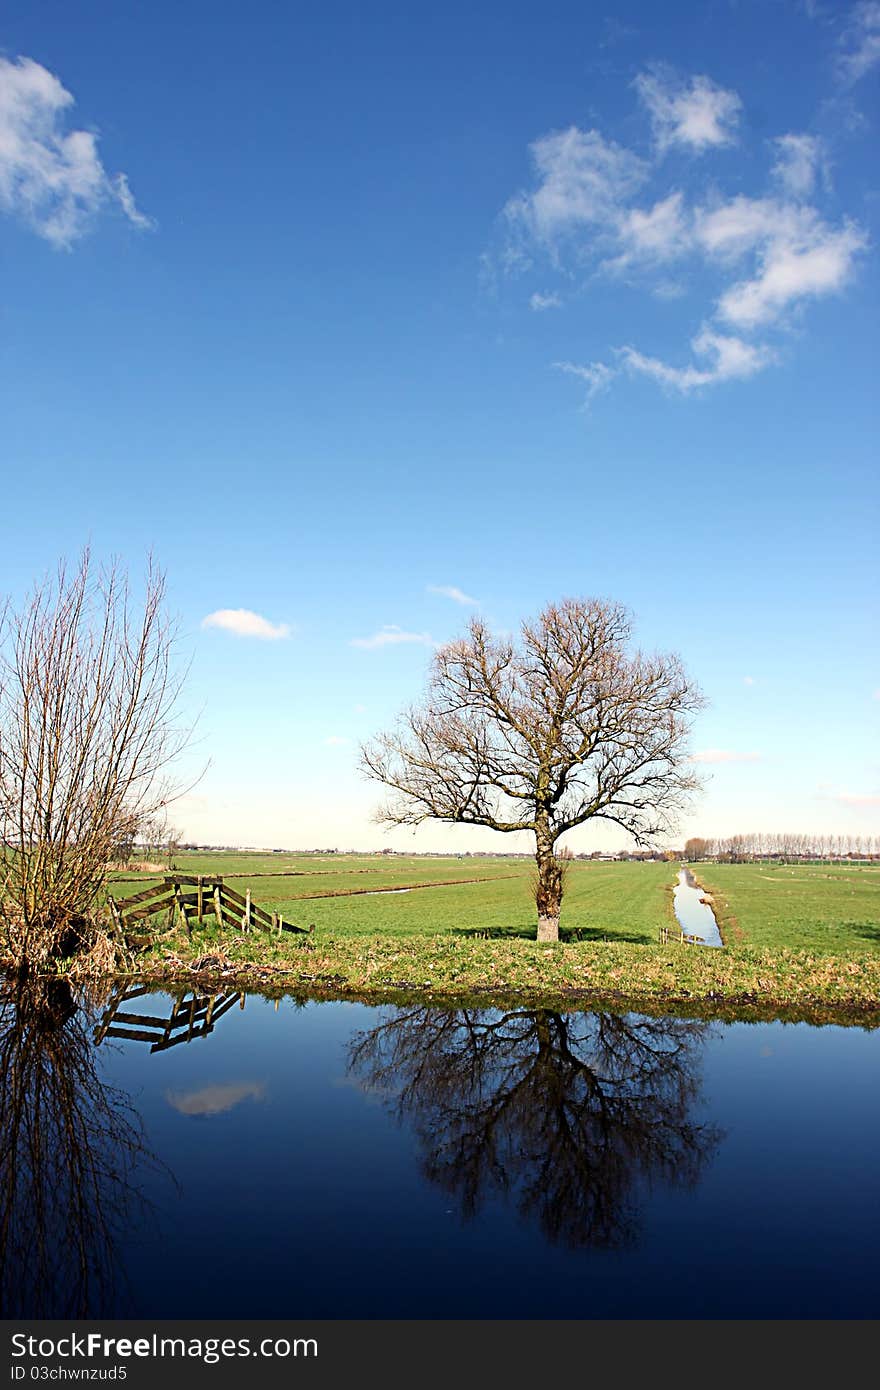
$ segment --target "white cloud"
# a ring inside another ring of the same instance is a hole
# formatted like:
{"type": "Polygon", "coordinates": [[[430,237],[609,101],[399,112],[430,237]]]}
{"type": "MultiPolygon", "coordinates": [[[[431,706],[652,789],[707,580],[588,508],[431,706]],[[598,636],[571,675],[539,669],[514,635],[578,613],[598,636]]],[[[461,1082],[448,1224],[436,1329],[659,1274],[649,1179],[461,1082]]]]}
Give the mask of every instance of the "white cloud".
{"type": "MultiPolygon", "coordinates": [[[[851,279],[869,237],[855,221],[827,222],[810,200],[820,181],[828,187],[827,154],[819,136],[790,132],[772,140],[775,196],[686,195],[682,189],[668,188],[643,207],[633,203],[648,175],[663,173],[657,150],[652,165],[595,130],[583,131],[574,126],[544,136],[529,146],[537,176],[534,188],[510,200],[505,209],[507,244],[501,256],[505,269],[522,273],[543,257],[556,272],[575,282],[589,271],[605,275],[641,273],[647,290],[660,300],[673,300],[685,292],[684,270],[705,267],[723,278],[692,347],[697,360],[677,367],[630,344],[618,350],[618,362],[557,361],[552,365],[586,383],[588,403],[624,369],[652,378],[660,384],[683,393],[725,381],[750,379],[779,359],[774,346],[751,338],[755,330],[790,328],[790,315],[808,301],[840,292],[851,279]]],[[[742,106],[739,97],[703,76],[680,80],[663,71],[642,74],[634,85],[651,114],[659,155],[674,145],[700,150],[732,143],[742,106]]],[[[538,311],[557,305],[561,298],[547,285],[531,294],[530,306],[538,311]]]]}
{"type": "Polygon", "coordinates": [[[844,804],[858,808],[871,808],[880,806],[880,795],[874,795],[858,794],[842,792],[837,794],[834,799],[844,804]]]}
{"type": "Polygon", "coordinates": [[[672,301],[681,298],[686,292],[685,286],[680,281],[672,280],[663,280],[654,285],[651,291],[654,297],[662,301],[672,301]]]}
{"type": "Polygon", "coordinates": [[[358,714],[363,714],[367,712],[367,706],[361,703],[356,703],[353,707],[354,712],[358,714]]]}
{"type": "Polygon", "coordinates": [[[718,302],[718,313],[721,318],[741,329],[751,329],[774,320],[795,302],[810,297],[819,297],[839,291],[851,278],[857,254],[867,246],[867,236],[856,224],[848,223],[838,229],[831,228],[817,219],[797,240],[781,236],[772,238],[759,255],[760,270],[755,277],[735,284],[723,294],[718,302]]]}
{"type": "Polygon", "coordinates": [[[532,310],[537,312],[544,311],[548,309],[561,307],[562,301],[559,295],[555,293],[544,293],[536,292],[531,295],[529,305],[532,310]]]}
{"type": "Polygon", "coordinates": [[[805,134],[794,134],[790,133],[774,139],[777,156],[771,172],[789,196],[796,198],[806,198],[812,193],[816,183],[817,175],[821,169],[827,180],[828,164],[821,138],[805,134]]]}
{"type": "Polygon", "coordinates": [[[630,347],[621,348],[620,354],[626,366],[632,371],[649,377],[666,386],[686,394],[692,390],[734,379],[746,379],[760,372],[775,360],[775,355],[769,347],[750,344],[738,337],[722,335],[705,328],[691,343],[696,355],[710,359],[710,364],[705,367],[674,367],[656,358],[647,356],[630,347]]]}
{"type": "Polygon", "coordinates": [[[875,0],[865,0],[854,7],[848,24],[841,38],[841,49],[838,56],[838,71],[843,80],[849,83],[855,83],[880,61],[880,4],[875,0]]]}
{"type": "Polygon", "coordinates": [[[115,202],[132,224],[142,229],[153,224],[137,209],[125,175],[108,176],[98,155],[96,134],[80,129],[64,132],[66,113],[75,103],[72,95],[51,72],[27,57],[11,61],[0,56],[0,209],[23,220],[55,247],[65,249],[86,233],[99,210],[115,202]]]}
{"type": "Polygon", "coordinates": [[[743,684],[750,687],[756,684],[755,678],[747,675],[743,677],[743,684]]]}
{"type": "Polygon", "coordinates": [[[170,1106],[183,1115],[209,1116],[227,1112],[243,1101],[251,1099],[258,1103],[265,1098],[266,1086],[263,1081],[244,1081],[224,1084],[212,1084],[185,1092],[165,1091],[165,1098],[170,1106]]]}
{"type": "Polygon", "coordinates": [[[262,640],[276,640],[288,638],[292,632],[288,624],[273,624],[259,614],[246,609],[220,609],[206,616],[202,621],[201,628],[218,628],[229,632],[238,637],[251,638],[262,640]]]}
{"type": "Polygon", "coordinates": [[[621,255],[607,265],[617,267],[636,261],[652,263],[663,263],[678,258],[690,249],[692,240],[681,192],[674,192],[664,199],[657,201],[650,210],[631,209],[621,219],[618,230],[623,249],[621,255]]]}
{"type": "Polygon", "coordinates": [[[428,633],[416,633],[406,631],[395,625],[388,625],[369,637],[352,639],[351,645],[359,648],[374,649],[392,645],[405,644],[415,644],[434,647],[436,644],[428,633]]]}
{"type": "Polygon", "coordinates": [[[867,235],[857,224],[847,221],[837,228],[825,223],[813,206],[740,196],[696,213],[695,234],[698,243],[710,258],[727,263],[753,252],[757,274],[733,285],[720,296],[717,309],[720,318],[742,329],[751,329],[773,321],[798,300],[826,295],[842,289],[852,275],[857,254],[867,245],[867,235]]]}
{"type": "Polygon", "coordinates": [[[466,606],[475,606],[479,604],[479,599],[473,597],[454,586],[443,586],[427,585],[428,592],[448,598],[461,605],[466,606]]]}
{"type": "Polygon", "coordinates": [[[640,73],[634,84],[640,98],[649,111],[656,142],[661,153],[675,145],[681,145],[696,152],[733,143],[742,103],[736,93],[719,87],[706,76],[694,76],[687,85],[680,84],[668,72],[640,73]]]}
{"type": "Polygon", "coordinates": [[[712,748],[695,753],[690,759],[692,763],[715,764],[754,762],[761,760],[761,755],[756,752],[741,752],[732,750],[718,749],[712,748]]]}
{"type": "Polygon", "coordinates": [[[695,216],[695,237],[698,245],[710,257],[723,262],[732,262],[765,242],[779,239],[791,240],[803,234],[816,217],[814,209],[803,209],[771,199],[755,199],[740,195],[731,199],[698,209],[695,216]]]}
{"type": "Polygon", "coordinates": [[[324,739],[325,746],[334,747],[347,745],[350,741],[347,737],[343,736],[331,735],[324,739]]]}
{"type": "Polygon", "coordinates": [[[617,373],[614,368],[600,362],[595,362],[583,365],[566,362],[556,362],[552,365],[559,370],[577,377],[585,382],[587,386],[587,404],[596,396],[606,390],[617,373]]]}
{"type": "Polygon", "coordinates": [[[530,152],[540,184],[533,193],[521,193],[506,204],[505,214],[510,224],[526,233],[543,246],[553,248],[562,238],[591,226],[601,226],[615,220],[619,206],[638,188],[647,176],[647,165],[637,155],[604,138],[597,130],[583,131],[572,125],[568,130],[550,133],[530,144],[530,152]]]}
{"type": "Polygon", "coordinates": [[[139,211],[136,205],[128,183],[127,176],[123,173],[118,173],[113,181],[116,195],[125,214],[134,225],[142,229],[152,228],[155,224],[153,220],[139,211]]]}

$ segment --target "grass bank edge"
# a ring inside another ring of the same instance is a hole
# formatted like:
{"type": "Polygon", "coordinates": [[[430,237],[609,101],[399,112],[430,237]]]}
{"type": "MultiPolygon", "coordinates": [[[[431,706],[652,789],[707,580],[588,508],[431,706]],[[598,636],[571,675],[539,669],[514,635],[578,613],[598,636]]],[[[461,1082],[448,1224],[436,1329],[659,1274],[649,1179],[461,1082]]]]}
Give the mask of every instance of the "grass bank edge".
{"type": "Polygon", "coordinates": [[[262,987],[273,982],[285,991],[298,990],[383,1002],[403,996],[458,1006],[478,1000],[486,1007],[508,998],[541,1006],[555,1000],[577,1008],[612,1000],[616,1010],[653,1003],[672,1010],[706,1005],[717,1015],[720,1008],[768,1009],[775,1018],[791,1011],[840,1010],[880,1021],[880,958],[876,951],[838,956],[784,948],[729,947],[722,951],[676,945],[649,947],[620,942],[562,943],[549,946],[526,940],[452,940],[447,936],[389,940],[381,938],[292,939],[231,935],[210,929],[188,939],[182,934],[140,957],[131,976],[147,983],[197,982],[200,987],[262,987]]]}

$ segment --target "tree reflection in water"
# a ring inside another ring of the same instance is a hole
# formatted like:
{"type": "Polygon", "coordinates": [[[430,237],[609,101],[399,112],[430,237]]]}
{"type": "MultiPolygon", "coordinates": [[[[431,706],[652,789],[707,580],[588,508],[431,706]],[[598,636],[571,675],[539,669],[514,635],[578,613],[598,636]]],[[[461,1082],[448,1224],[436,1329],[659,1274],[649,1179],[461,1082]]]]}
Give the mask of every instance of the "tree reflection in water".
{"type": "Polygon", "coordinates": [[[142,1128],[124,1093],[103,1083],[98,1076],[90,1030],[95,1021],[91,1010],[77,1007],[67,982],[30,978],[0,984],[0,1302],[5,1316],[74,1318],[117,1308],[119,1299],[116,1247],[120,1235],[147,1206],[134,1183],[142,1163],[155,1164],[145,1148],[142,1128]]]}
{"type": "Polygon", "coordinates": [[[419,1007],[396,1011],[373,1030],[356,1035],[350,1046],[350,1068],[362,1083],[387,1095],[400,1120],[412,1120],[421,1145],[425,1175],[459,1200],[464,1215],[470,1218],[493,1192],[506,1195],[524,1218],[537,1218],[547,1239],[571,1246],[619,1247],[634,1241],[638,1233],[638,1195],[659,1179],[671,1185],[694,1185],[722,1137],[720,1130],[690,1119],[701,1089],[696,1067],[710,1025],[694,1021],[538,1010],[449,1012],[419,1007]]]}

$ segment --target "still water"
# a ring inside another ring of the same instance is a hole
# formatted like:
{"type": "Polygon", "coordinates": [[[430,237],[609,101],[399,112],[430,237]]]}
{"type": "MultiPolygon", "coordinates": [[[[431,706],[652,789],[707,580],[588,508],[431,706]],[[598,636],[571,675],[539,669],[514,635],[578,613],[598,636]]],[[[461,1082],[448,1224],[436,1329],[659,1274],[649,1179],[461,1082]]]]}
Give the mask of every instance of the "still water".
{"type": "Polygon", "coordinates": [[[876,1317],[880,1311],[877,1252],[880,1241],[880,1031],[787,1024],[727,1024],[610,1014],[386,1007],[229,995],[199,999],[153,992],[72,1012],[63,987],[49,997],[0,1000],[0,1288],[6,1316],[567,1318],[876,1317]]]}
{"type": "Polygon", "coordinates": [[[699,888],[693,875],[689,869],[681,868],[673,895],[675,915],[684,933],[699,938],[703,945],[720,948],[723,944],[713,909],[705,899],[704,889],[699,888]]]}

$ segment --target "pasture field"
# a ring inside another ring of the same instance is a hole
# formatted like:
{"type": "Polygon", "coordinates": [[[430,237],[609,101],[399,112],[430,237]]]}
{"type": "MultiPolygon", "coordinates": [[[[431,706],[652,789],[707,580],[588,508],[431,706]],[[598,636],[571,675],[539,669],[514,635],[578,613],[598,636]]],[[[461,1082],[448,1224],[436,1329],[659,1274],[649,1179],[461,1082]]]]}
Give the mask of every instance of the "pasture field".
{"type": "Polygon", "coordinates": [[[825,953],[880,949],[880,864],[732,864],[708,862],[690,865],[696,879],[710,894],[726,945],[746,944],[809,950],[825,953]]]}
{"type": "MultiPolygon", "coordinates": [[[[459,936],[528,937],[535,935],[535,910],[530,888],[531,862],[519,859],[340,856],[289,856],[283,868],[284,856],[215,855],[178,855],[175,860],[178,873],[222,874],[240,894],[250,888],[254,901],[269,911],[281,912],[287,922],[314,927],[324,936],[424,936],[448,933],[459,936]]],[[[570,866],[562,917],[562,936],[583,940],[602,939],[648,944],[657,942],[660,924],[673,925],[671,890],[678,866],[665,863],[574,863],[570,866]]],[[[150,880],[123,875],[112,891],[120,898],[135,893],[150,880]]]]}
{"type": "MultiPolygon", "coordinates": [[[[531,862],[514,858],[261,854],[217,852],[176,856],[178,873],[222,874],[240,894],[250,888],[254,901],[267,910],[282,912],[286,921],[316,928],[323,938],[423,937],[447,934],[458,937],[529,938],[535,934],[535,911],[530,889],[531,862]]],[[[707,862],[691,866],[699,883],[712,894],[725,945],[800,949],[832,954],[880,950],[880,865],[818,865],[718,864],[707,862]]],[[[561,919],[562,939],[656,945],[661,924],[673,926],[672,891],[679,869],[678,863],[573,861],[570,865],[561,919]]],[[[137,892],[149,878],[125,874],[112,887],[119,897],[137,892]]]]}
{"type": "MultiPolygon", "coordinates": [[[[558,945],[536,943],[530,861],[515,859],[215,854],[177,856],[177,872],[222,875],[239,894],[250,888],[255,902],[298,926],[316,926],[312,935],[245,934],[209,919],[189,937],[179,924],[131,962],[138,977],[157,983],[189,979],[195,961],[202,987],[227,988],[231,978],[243,986],[377,1000],[413,996],[440,1001],[513,997],[564,1001],[605,1000],[612,1006],[718,1010],[723,1007],[821,1021],[843,1018],[847,1010],[874,1027],[880,1012],[880,868],[778,869],[755,865],[696,864],[698,881],[716,892],[726,950],[658,943],[660,925],[673,925],[672,894],[678,863],[574,861],[570,866],[558,945]]],[[[119,896],[138,892],[149,878],[126,874],[118,876],[112,890],[119,896]]]]}

